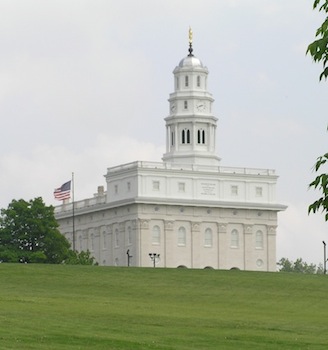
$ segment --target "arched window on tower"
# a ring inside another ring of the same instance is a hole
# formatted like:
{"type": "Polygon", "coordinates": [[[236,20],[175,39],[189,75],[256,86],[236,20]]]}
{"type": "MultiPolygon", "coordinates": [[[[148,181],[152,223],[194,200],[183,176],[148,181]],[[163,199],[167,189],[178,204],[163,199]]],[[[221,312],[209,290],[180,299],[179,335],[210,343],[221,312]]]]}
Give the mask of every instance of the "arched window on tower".
{"type": "Polygon", "coordinates": [[[189,76],[185,76],[185,87],[188,87],[189,85],[189,76]]]}
{"type": "Polygon", "coordinates": [[[200,128],[197,132],[197,140],[198,144],[205,144],[205,130],[201,129],[200,128]]]}
{"type": "Polygon", "coordinates": [[[182,132],[182,138],[181,140],[182,144],[190,144],[190,130],[188,129],[183,129],[182,132]]]}
{"type": "Polygon", "coordinates": [[[179,89],[179,77],[176,77],[176,89],[179,89]]]}
{"type": "Polygon", "coordinates": [[[201,80],[200,76],[197,76],[197,87],[200,87],[201,85],[201,80]]]}
{"type": "Polygon", "coordinates": [[[187,133],[187,143],[190,144],[190,131],[188,128],[187,133]]]}
{"type": "Polygon", "coordinates": [[[174,146],[174,131],[172,131],[171,134],[171,145],[174,146]]]}

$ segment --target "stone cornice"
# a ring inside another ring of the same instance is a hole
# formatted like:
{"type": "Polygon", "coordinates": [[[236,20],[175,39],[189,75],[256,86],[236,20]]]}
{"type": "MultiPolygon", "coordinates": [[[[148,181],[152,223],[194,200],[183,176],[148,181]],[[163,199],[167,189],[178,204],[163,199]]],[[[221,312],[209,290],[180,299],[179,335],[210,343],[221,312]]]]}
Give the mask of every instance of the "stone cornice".
{"type": "MultiPolygon", "coordinates": [[[[91,206],[80,208],[75,208],[75,216],[98,212],[105,210],[121,207],[126,205],[139,204],[159,205],[184,206],[199,207],[240,209],[266,210],[278,212],[286,210],[287,206],[280,204],[261,203],[241,202],[215,201],[197,200],[197,204],[195,206],[195,200],[172,199],[164,198],[142,198],[138,197],[136,198],[126,199],[119,201],[108,203],[98,204],[91,206]]],[[[57,219],[61,219],[72,216],[72,209],[64,211],[57,211],[55,215],[57,219]]]]}

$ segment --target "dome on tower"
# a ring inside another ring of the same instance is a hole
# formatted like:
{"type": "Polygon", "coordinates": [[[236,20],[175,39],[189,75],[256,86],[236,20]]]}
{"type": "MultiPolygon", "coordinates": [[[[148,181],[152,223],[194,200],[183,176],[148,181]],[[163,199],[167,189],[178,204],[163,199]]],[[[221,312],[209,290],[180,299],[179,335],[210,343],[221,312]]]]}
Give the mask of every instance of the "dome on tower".
{"type": "Polygon", "coordinates": [[[188,56],[182,59],[179,64],[179,67],[203,67],[203,65],[201,61],[196,57],[192,55],[188,55],[188,56]]]}

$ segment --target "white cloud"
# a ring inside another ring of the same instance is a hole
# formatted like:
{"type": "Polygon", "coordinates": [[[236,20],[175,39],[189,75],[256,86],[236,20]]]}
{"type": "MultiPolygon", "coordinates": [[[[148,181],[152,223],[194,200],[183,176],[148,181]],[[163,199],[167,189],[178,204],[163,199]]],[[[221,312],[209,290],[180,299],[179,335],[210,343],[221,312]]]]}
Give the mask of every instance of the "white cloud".
{"type": "Polygon", "coordinates": [[[26,155],[15,153],[8,154],[0,159],[0,193],[3,193],[0,205],[5,208],[12,199],[22,198],[27,200],[41,195],[48,203],[57,204],[53,200],[53,189],[59,186],[71,178],[71,173],[74,172],[77,184],[76,200],[91,196],[95,192],[98,185],[106,185],[103,176],[106,172],[108,167],[137,160],[145,160],[160,161],[164,150],[146,142],[140,142],[125,136],[120,136],[108,138],[105,134],[98,134],[94,144],[88,146],[81,152],[73,151],[64,146],[49,146],[45,145],[39,146],[32,150],[26,155]]]}

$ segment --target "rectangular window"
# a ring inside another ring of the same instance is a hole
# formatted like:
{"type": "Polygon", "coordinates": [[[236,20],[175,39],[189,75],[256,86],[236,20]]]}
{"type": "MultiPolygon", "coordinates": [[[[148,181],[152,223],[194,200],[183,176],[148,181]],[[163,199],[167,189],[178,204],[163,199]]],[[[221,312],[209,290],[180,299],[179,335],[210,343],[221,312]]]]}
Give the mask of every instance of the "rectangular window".
{"type": "Polygon", "coordinates": [[[114,189],[115,194],[118,194],[118,185],[116,185],[115,184],[114,189]]]}
{"type": "Polygon", "coordinates": [[[131,245],[132,243],[132,231],[130,225],[128,228],[127,237],[127,241],[128,245],[131,245]]]}
{"type": "Polygon", "coordinates": [[[178,246],[186,246],[186,231],[184,227],[180,227],[178,231],[178,246]]]}
{"type": "Polygon", "coordinates": [[[107,249],[107,235],[105,231],[103,231],[103,249],[107,249]]]}
{"type": "Polygon", "coordinates": [[[188,109],[188,101],[184,101],[184,109],[188,109]]]}
{"type": "Polygon", "coordinates": [[[185,76],[185,87],[188,87],[189,85],[189,77],[187,76],[185,76]]]}
{"type": "Polygon", "coordinates": [[[263,249],[263,232],[261,231],[257,231],[256,234],[256,238],[255,238],[256,240],[255,245],[256,249],[263,249]]]}
{"type": "Polygon", "coordinates": [[[152,245],[159,245],[160,243],[160,227],[158,226],[154,226],[152,232],[152,245]]]}
{"type": "Polygon", "coordinates": [[[127,182],[127,191],[130,192],[131,188],[131,183],[129,182],[127,182]]]}
{"type": "Polygon", "coordinates": [[[206,229],[205,233],[204,242],[204,246],[207,247],[212,247],[213,243],[213,239],[212,230],[210,229],[206,229]]]}
{"type": "Polygon", "coordinates": [[[157,192],[160,188],[160,182],[158,181],[153,181],[153,190],[157,190],[157,192]]]}
{"type": "Polygon", "coordinates": [[[231,195],[237,196],[238,194],[238,186],[234,185],[232,185],[231,188],[231,195]]]}
{"type": "Polygon", "coordinates": [[[185,183],[181,182],[179,183],[178,184],[178,188],[179,192],[185,192],[185,183]]]}
{"type": "Polygon", "coordinates": [[[256,196],[258,197],[262,197],[263,193],[263,191],[262,187],[256,187],[256,196]]]}
{"type": "Polygon", "coordinates": [[[119,233],[117,229],[115,232],[115,247],[119,247],[119,233]]]}
{"type": "Polygon", "coordinates": [[[239,234],[237,230],[233,230],[231,233],[231,248],[238,248],[239,246],[239,234]]]}
{"type": "Polygon", "coordinates": [[[91,234],[90,237],[90,250],[93,251],[94,251],[94,234],[91,234]]]}

